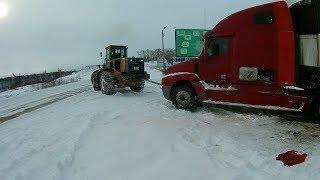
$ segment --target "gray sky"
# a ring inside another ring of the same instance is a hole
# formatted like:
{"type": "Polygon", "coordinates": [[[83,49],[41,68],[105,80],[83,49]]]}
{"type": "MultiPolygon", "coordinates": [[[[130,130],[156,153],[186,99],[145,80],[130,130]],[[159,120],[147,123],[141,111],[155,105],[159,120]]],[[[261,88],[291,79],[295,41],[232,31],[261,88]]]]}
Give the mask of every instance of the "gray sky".
{"type": "Polygon", "coordinates": [[[132,56],[136,55],[136,51],[142,49],[152,49],[161,47],[161,31],[162,27],[167,25],[166,36],[165,41],[166,47],[174,48],[174,28],[204,28],[204,9],[206,9],[206,15],[207,28],[211,29],[216,24],[226,16],[239,10],[256,5],[274,1],[275,0],[234,0],[232,1],[210,0],[98,0],[0,0],[6,2],[10,7],[10,14],[5,18],[0,20],[0,76],[22,73],[33,73],[56,70],[58,68],[72,67],[91,64],[101,64],[98,54],[106,44],[125,44],[129,46],[129,54],[132,56]]]}

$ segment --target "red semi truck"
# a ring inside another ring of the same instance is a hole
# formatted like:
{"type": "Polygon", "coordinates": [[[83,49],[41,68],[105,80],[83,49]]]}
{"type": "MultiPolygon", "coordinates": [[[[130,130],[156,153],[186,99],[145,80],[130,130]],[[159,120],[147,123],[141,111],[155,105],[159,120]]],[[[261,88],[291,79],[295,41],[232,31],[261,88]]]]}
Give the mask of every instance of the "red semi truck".
{"type": "Polygon", "coordinates": [[[311,114],[320,123],[320,6],[319,0],[304,0],[289,7],[285,1],[281,1],[250,8],[231,15],[220,22],[209,32],[204,37],[204,47],[200,56],[185,62],[168,67],[162,80],[162,90],[165,98],[173,102],[174,106],[179,109],[191,110],[196,108],[200,102],[206,102],[222,104],[237,105],[280,110],[300,112],[306,114],[311,114]]]}

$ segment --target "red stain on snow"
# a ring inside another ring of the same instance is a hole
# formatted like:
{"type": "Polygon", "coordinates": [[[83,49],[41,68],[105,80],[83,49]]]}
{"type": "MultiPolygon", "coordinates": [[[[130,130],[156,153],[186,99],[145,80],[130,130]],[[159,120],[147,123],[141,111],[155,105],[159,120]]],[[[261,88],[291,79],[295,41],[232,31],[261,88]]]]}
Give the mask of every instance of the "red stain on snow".
{"type": "Polygon", "coordinates": [[[297,151],[291,150],[293,151],[289,151],[285,153],[283,153],[277,156],[276,160],[278,160],[282,161],[285,166],[289,166],[290,167],[294,165],[300,164],[304,162],[305,162],[306,158],[307,158],[307,154],[298,154],[297,151]]]}

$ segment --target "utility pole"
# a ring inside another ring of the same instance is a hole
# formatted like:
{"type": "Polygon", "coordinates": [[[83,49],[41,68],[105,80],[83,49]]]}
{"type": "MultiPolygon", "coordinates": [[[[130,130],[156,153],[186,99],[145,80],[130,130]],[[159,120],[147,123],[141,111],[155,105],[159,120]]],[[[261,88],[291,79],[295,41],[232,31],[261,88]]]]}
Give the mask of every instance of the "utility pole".
{"type": "Polygon", "coordinates": [[[164,38],[165,36],[164,31],[167,27],[166,25],[162,30],[162,52],[163,58],[165,58],[165,54],[164,43],[164,38]]]}

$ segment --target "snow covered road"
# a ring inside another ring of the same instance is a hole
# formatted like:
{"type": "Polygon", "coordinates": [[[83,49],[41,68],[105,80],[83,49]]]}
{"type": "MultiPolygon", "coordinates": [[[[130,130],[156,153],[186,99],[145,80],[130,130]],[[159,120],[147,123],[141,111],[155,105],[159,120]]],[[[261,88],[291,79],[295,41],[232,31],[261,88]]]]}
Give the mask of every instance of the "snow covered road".
{"type": "Polygon", "coordinates": [[[69,97],[74,96],[78,94],[86,91],[91,90],[91,86],[87,85],[77,89],[72,90],[57,94],[47,97],[37,100],[33,101],[27,103],[12,107],[9,106],[4,108],[0,112],[0,123],[13,119],[17,117],[26,113],[29,113],[36,110],[49,105],[56,102],[60,101],[69,97]]]}
{"type": "MultiPolygon", "coordinates": [[[[195,113],[177,110],[171,104],[163,98],[161,90],[157,85],[147,83],[144,93],[134,93],[124,89],[113,96],[106,96],[92,90],[84,90],[90,85],[89,72],[83,72],[81,81],[57,87],[24,93],[5,97],[0,95],[0,116],[7,116],[11,109],[22,107],[33,107],[45,102],[52,97],[68,94],[80,88],[85,89],[65,98],[16,117],[0,125],[0,180],[7,180],[15,179],[20,180],[67,179],[75,180],[82,179],[160,179],[288,179],[320,179],[320,162],[320,127],[312,123],[289,121],[273,116],[237,113],[213,107],[209,108],[201,108],[195,113]],[[291,168],[285,167],[274,159],[278,154],[293,149],[309,154],[306,163],[291,168]]],[[[152,69],[148,69],[154,81],[159,81],[160,73],[152,69]]]]}

